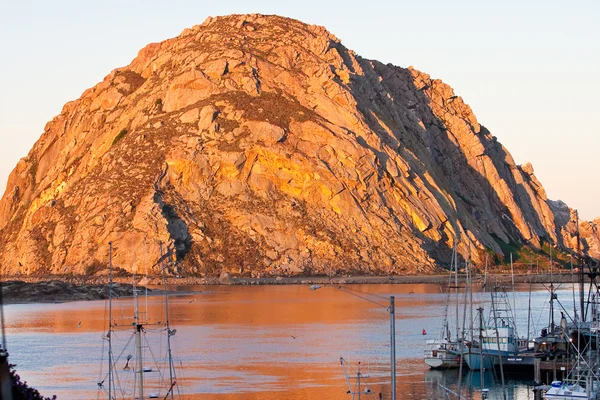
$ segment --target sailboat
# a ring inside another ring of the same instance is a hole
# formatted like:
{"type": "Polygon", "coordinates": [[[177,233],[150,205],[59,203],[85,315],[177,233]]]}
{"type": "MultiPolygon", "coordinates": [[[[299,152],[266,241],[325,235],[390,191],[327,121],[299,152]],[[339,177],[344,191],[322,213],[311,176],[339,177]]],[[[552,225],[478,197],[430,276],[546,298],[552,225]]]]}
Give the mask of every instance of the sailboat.
{"type": "Polygon", "coordinates": [[[459,337],[458,310],[459,301],[458,296],[458,260],[456,246],[453,248],[451,267],[448,282],[448,290],[440,337],[439,339],[430,339],[426,341],[426,347],[424,353],[424,362],[432,369],[436,369],[459,368],[462,363],[460,353],[461,345],[458,341],[459,337]],[[450,292],[452,275],[454,272],[454,287],[456,291],[456,341],[451,340],[451,332],[448,321],[448,312],[450,301],[450,292]]]}
{"type": "Polygon", "coordinates": [[[108,316],[108,332],[103,338],[104,342],[108,344],[108,373],[100,373],[101,378],[98,382],[99,399],[101,392],[105,394],[109,400],[158,398],[174,400],[175,392],[180,393],[176,378],[171,348],[171,339],[176,333],[176,329],[171,329],[169,321],[169,310],[164,261],[168,257],[169,253],[163,255],[161,246],[161,256],[155,266],[160,264],[162,273],[165,293],[165,320],[154,323],[150,322],[147,306],[145,312],[140,310],[139,301],[139,294],[140,290],[135,287],[135,276],[133,292],[134,309],[133,316],[127,321],[122,315],[120,324],[113,318],[112,301],[112,281],[113,277],[112,256],[113,247],[111,241],[110,245],[108,316]],[[167,345],[165,359],[158,357],[152,349],[152,344],[148,337],[151,334],[166,336],[167,345]],[[114,340],[128,335],[124,346],[116,356],[113,350],[114,340]],[[162,371],[168,369],[168,375],[162,371]]]}

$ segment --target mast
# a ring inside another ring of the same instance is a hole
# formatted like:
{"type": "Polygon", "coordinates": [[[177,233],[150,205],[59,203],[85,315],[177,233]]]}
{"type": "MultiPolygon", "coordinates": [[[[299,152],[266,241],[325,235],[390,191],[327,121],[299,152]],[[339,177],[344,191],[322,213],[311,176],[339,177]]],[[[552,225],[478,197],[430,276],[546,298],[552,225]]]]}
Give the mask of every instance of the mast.
{"type": "Polygon", "coordinates": [[[484,272],[484,277],[483,288],[485,288],[487,284],[487,277],[488,259],[488,254],[486,253],[485,267],[484,272]]]}
{"type": "Polygon", "coordinates": [[[496,292],[497,288],[491,292],[491,299],[492,299],[491,303],[494,323],[494,327],[496,336],[498,355],[500,370],[502,387],[503,399],[506,400],[507,396],[505,387],[505,383],[503,367],[502,356],[500,346],[497,318],[495,303],[494,292],[496,292]]]}
{"type": "Polygon", "coordinates": [[[485,388],[484,381],[484,365],[482,348],[483,346],[483,308],[479,307],[477,310],[479,315],[479,347],[480,369],[480,373],[481,391],[483,394],[483,389],[485,388]]]}
{"type": "MultiPolygon", "coordinates": [[[[529,285],[528,306],[528,311],[527,332],[527,348],[529,348],[530,329],[531,315],[531,308],[532,286],[532,272],[533,264],[531,259],[530,259],[529,280],[529,285]]],[[[515,311],[516,313],[516,308],[515,311]]]]}
{"type": "Polygon", "coordinates": [[[457,341],[460,337],[459,320],[459,302],[458,279],[458,262],[457,249],[457,245],[456,242],[454,248],[453,252],[453,256],[455,276],[455,282],[456,304],[456,313],[455,317],[456,321],[456,335],[457,341]]]}
{"type": "Polygon", "coordinates": [[[582,258],[581,251],[579,224],[578,212],[579,211],[575,210],[576,223],[577,241],[577,255],[579,259],[579,277],[580,311],[580,318],[581,322],[586,322],[586,311],[584,303],[584,279],[583,262],[582,258]]]}
{"type": "Polygon", "coordinates": [[[0,399],[12,400],[12,388],[10,376],[10,368],[8,360],[9,355],[7,350],[5,326],[3,306],[2,283],[0,281],[0,323],[2,339],[2,344],[0,350],[0,399]]]}
{"type": "Polygon", "coordinates": [[[517,311],[516,310],[515,288],[514,272],[513,263],[513,255],[511,251],[510,256],[511,274],[512,284],[512,288],[513,308],[513,312],[517,311]]]}
{"type": "Polygon", "coordinates": [[[175,334],[175,332],[170,330],[169,319],[169,315],[168,294],[167,290],[166,279],[163,254],[162,243],[161,241],[160,245],[161,267],[163,278],[164,287],[165,295],[165,311],[167,334],[167,340],[169,363],[169,387],[170,385],[169,391],[171,400],[173,400],[174,393],[173,392],[173,388],[174,384],[173,379],[173,366],[171,346],[171,336],[175,334]]]}
{"type": "Polygon", "coordinates": [[[469,273],[468,264],[466,264],[465,291],[464,296],[463,311],[462,326],[462,330],[460,340],[457,336],[457,340],[459,340],[460,345],[459,349],[461,354],[460,355],[459,375],[459,379],[457,387],[458,397],[461,398],[462,374],[463,362],[465,342],[465,321],[467,313],[466,309],[468,301],[468,290],[467,286],[469,281],[469,273]]]}
{"type": "Polygon", "coordinates": [[[550,285],[550,295],[551,293],[550,300],[550,311],[549,316],[550,320],[549,323],[551,335],[554,335],[555,331],[554,316],[554,306],[553,302],[555,298],[553,282],[550,285]]]}
{"type": "Polygon", "coordinates": [[[575,294],[575,285],[573,273],[573,259],[571,254],[570,256],[571,276],[572,296],[573,303],[574,317],[574,322],[577,323],[578,319],[578,314],[576,305],[575,294]]]}
{"type": "Polygon", "coordinates": [[[136,349],[138,365],[139,384],[138,391],[139,395],[138,396],[139,400],[144,399],[143,380],[143,373],[142,346],[142,332],[143,326],[140,320],[139,313],[139,299],[137,295],[137,290],[135,286],[135,275],[134,278],[134,285],[133,290],[135,306],[134,318],[136,349]]]}
{"type": "Polygon", "coordinates": [[[551,243],[549,244],[550,250],[550,269],[551,281],[553,281],[553,258],[552,245],[551,243]]]}
{"type": "Polygon", "coordinates": [[[112,240],[109,244],[109,319],[108,342],[108,360],[109,364],[108,379],[108,399],[112,400],[113,374],[112,367],[113,369],[112,354],[112,314],[112,281],[113,277],[112,254],[113,249],[112,244],[112,240]]]}
{"type": "MultiPolygon", "coordinates": [[[[391,361],[391,400],[396,400],[396,361],[395,338],[395,297],[390,295],[390,307],[389,311],[390,315],[390,339],[391,361]]],[[[359,400],[360,398],[360,389],[359,391],[359,400]]]]}
{"type": "Polygon", "coordinates": [[[470,268],[470,258],[471,260],[470,243],[469,245],[469,260],[466,264],[467,275],[468,279],[469,301],[469,332],[470,330],[469,338],[472,346],[473,342],[473,303],[472,280],[472,272],[470,268]]]}

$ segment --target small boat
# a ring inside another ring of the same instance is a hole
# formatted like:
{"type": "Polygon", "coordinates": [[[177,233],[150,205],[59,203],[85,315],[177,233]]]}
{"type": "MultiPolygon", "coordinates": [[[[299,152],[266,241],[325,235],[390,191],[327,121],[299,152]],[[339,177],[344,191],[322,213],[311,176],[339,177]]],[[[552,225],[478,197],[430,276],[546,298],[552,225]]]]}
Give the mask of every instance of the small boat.
{"type": "MultiPolygon", "coordinates": [[[[451,300],[450,291],[453,274],[454,276],[454,289],[456,289],[456,335],[458,338],[459,324],[458,305],[459,301],[458,292],[458,279],[457,275],[458,267],[458,261],[456,245],[453,250],[451,266],[448,281],[448,290],[443,321],[439,339],[434,339],[426,340],[424,354],[424,362],[432,369],[460,368],[461,364],[461,356],[460,351],[463,346],[460,342],[451,340],[451,333],[448,321],[448,311],[451,300]]],[[[425,329],[422,329],[422,335],[426,335],[425,329]]]]}
{"type": "Polygon", "coordinates": [[[450,341],[446,339],[435,339],[426,341],[426,347],[424,361],[430,368],[435,369],[456,368],[460,367],[461,359],[458,343],[450,341]]]}
{"type": "Polygon", "coordinates": [[[564,380],[566,381],[553,381],[550,388],[546,392],[544,395],[544,399],[549,400],[562,399],[560,400],[597,399],[598,397],[598,388],[588,382],[588,385],[582,386],[579,381],[564,380]]]}

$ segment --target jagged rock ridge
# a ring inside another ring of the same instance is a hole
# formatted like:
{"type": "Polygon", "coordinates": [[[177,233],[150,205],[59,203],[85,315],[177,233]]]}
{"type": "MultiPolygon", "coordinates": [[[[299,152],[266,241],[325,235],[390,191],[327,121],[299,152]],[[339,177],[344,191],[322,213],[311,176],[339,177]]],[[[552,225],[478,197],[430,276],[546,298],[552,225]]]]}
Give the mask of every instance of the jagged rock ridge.
{"type": "MultiPolygon", "coordinates": [[[[13,171],[0,204],[1,262],[7,273],[95,273],[103,269],[108,256],[108,241],[115,243],[114,263],[127,271],[158,272],[159,242],[172,251],[172,272],[190,275],[217,274],[223,270],[245,275],[316,274],[349,271],[357,273],[408,273],[432,271],[437,264],[447,263],[456,242],[462,255],[482,263],[486,252],[503,254],[499,243],[521,243],[537,248],[544,242],[574,250],[576,232],[573,211],[562,203],[549,201],[530,164],[516,165],[508,151],[479,123],[468,105],[446,84],[412,68],[407,69],[359,57],[325,29],[278,16],[236,15],[208,19],[173,39],[147,45],[128,66],[114,70],[103,81],[64,106],[62,112],[45,126],[43,135],[13,171]]],[[[584,249],[596,257],[599,253],[597,221],[583,224],[584,249]]]]}

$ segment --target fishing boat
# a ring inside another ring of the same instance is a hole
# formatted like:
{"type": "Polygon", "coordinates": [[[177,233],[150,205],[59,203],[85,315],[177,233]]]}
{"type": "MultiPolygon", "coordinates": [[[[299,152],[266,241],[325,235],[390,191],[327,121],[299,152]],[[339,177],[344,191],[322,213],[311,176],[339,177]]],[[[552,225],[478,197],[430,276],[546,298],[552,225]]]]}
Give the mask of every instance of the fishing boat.
{"type": "Polygon", "coordinates": [[[136,288],[134,275],[133,299],[134,305],[133,317],[127,318],[121,315],[121,323],[117,322],[113,316],[112,280],[113,276],[112,255],[112,243],[110,243],[108,314],[108,332],[103,337],[103,343],[108,343],[108,371],[104,374],[101,368],[98,384],[98,399],[103,394],[107,396],[109,400],[158,398],[174,400],[176,392],[180,398],[179,388],[176,377],[171,348],[171,339],[176,333],[176,329],[170,329],[169,316],[168,293],[166,289],[166,282],[164,262],[170,253],[163,255],[161,245],[161,257],[154,266],[160,265],[163,278],[165,297],[164,321],[151,322],[146,299],[146,311],[141,311],[139,301],[140,289],[136,288]],[[153,344],[166,338],[166,351],[161,354],[152,350],[153,344]],[[115,355],[113,347],[117,339],[124,344],[123,348],[115,355]],[[148,336],[156,335],[154,342],[148,336]]]}
{"type": "Polygon", "coordinates": [[[450,341],[446,339],[435,339],[426,341],[426,347],[424,361],[431,369],[459,368],[461,364],[460,348],[458,343],[450,341]]]}
{"type": "Polygon", "coordinates": [[[439,339],[432,339],[426,340],[424,355],[424,362],[432,369],[436,369],[459,368],[463,362],[460,353],[462,346],[459,340],[458,317],[458,307],[459,303],[458,292],[458,261],[456,245],[453,250],[451,266],[448,281],[448,289],[445,308],[443,321],[439,339]],[[454,288],[456,291],[456,341],[451,340],[451,332],[448,321],[448,312],[451,299],[450,293],[452,278],[454,274],[454,288]]]}
{"type": "Polygon", "coordinates": [[[513,364],[523,366],[528,363],[533,368],[533,358],[529,358],[521,357],[522,354],[528,350],[528,339],[518,337],[514,316],[506,292],[500,288],[496,288],[491,294],[491,308],[487,324],[480,323],[480,342],[472,346],[470,351],[466,358],[467,363],[470,369],[477,370],[482,368],[487,369],[497,366],[513,364]]]}

